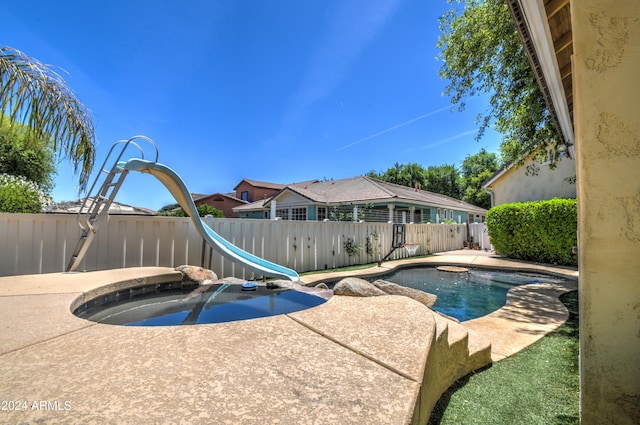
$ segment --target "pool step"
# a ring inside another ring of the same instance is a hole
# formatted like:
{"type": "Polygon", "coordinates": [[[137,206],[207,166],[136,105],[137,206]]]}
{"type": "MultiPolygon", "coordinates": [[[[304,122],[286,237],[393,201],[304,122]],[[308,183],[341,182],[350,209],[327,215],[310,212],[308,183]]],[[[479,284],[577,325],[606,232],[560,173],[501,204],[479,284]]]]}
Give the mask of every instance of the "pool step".
{"type": "Polygon", "coordinates": [[[491,363],[491,345],[490,341],[477,332],[469,330],[456,320],[447,317],[434,312],[435,317],[438,330],[437,337],[442,338],[446,337],[449,349],[449,357],[451,361],[451,367],[456,370],[451,370],[452,376],[457,379],[485,366],[491,363]]]}
{"type": "Polygon", "coordinates": [[[417,408],[414,414],[413,424],[422,424],[427,423],[431,411],[442,394],[456,381],[466,375],[491,363],[491,345],[489,341],[478,333],[470,332],[458,321],[431,310],[435,324],[434,337],[428,355],[425,367],[423,383],[428,383],[428,385],[422,385],[417,408]]]}

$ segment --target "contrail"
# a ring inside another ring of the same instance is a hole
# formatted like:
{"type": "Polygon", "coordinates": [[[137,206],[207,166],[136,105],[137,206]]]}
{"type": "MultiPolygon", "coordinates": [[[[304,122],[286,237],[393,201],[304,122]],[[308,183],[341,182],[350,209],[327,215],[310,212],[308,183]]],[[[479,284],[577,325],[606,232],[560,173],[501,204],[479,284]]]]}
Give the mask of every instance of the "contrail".
{"type": "Polygon", "coordinates": [[[475,129],[462,132],[450,137],[425,145],[412,149],[404,151],[404,153],[427,149],[435,147],[466,136],[476,133],[479,129],[475,129]]]}
{"type": "Polygon", "coordinates": [[[386,129],[374,134],[361,139],[355,141],[351,143],[338,148],[337,151],[343,150],[363,142],[374,138],[395,130],[435,114],[451,108],[447,106],[427,113],[414,118],[386,129]]]}

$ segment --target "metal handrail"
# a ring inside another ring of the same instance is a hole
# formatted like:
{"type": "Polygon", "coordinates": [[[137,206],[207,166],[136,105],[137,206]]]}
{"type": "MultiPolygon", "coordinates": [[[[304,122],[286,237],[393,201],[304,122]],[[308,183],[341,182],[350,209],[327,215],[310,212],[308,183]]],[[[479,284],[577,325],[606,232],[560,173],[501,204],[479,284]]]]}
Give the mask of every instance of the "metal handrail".
{"type": "Polygon", "coordinates": [[[79,208],[77,220],[80,227],[83,231],[86,229],[81,220],[82,215],[90,213],[94,207],[97,201],[96,197],[90,198],[103,172],[104,173],[109,174],[114,171],[129,145],[132,145],[136,147],[140,153],[142,159],[144,159],[144,149],[138,144],[133,141],[139,139],[145,140],[151,144],[155,151],[155,162],[158,161],[159,154],[157,146],[149,137],[141,135],[137,135],[125,140],[125,139],[115,142],[110,149],[93,183],[87,193],[87,194],[79,208]],[[121,144],[125,144],[113,163],[111,170],[105,168],[116,147],[121,144]]]}

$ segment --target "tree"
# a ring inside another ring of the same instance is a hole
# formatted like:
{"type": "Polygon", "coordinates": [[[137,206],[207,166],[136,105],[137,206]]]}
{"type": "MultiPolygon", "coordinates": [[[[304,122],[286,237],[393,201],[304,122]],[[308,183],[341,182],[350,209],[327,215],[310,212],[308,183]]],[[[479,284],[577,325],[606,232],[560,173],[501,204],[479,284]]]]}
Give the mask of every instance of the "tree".
{"type": "Polygon", "coordinates": [[[49,195],[41,190],[34,182],[28,180],[21,176],[16,176],[5,174],[0,174],[0,212],[11,213],[41,213],[43,208],[53,203],[49,195]]]}
{"type": "Polygon", "coordinates": [[[454,165],[430,166],[426,169],[422,166],[416,163],[402,164],[396,163],[386,171],[379,173],[372,171],[366,175],[386,182],[414,188],[418,187],[420,189],[453,197],[457,199],[461,199],[461,192],[458,172],[454,165]]]}
{"type": "Polygon", "coordinates": [[[56,171],[54,156],[48,142],[33,137],[23,125],[12,123],[10,119],[0,120],[0,173],[16,176],[21,176],[28,180],[34,182],[43,192],[49,192],[53,187],[53,176],[56,171]]]}
{"type": "Polygon", "coordinates": [[[452,198],[461,199],[461,191],[458,171],[452,163],[451,165],[429,166],[426,171],[426,181],[422,188],[428,191],[452,197],[452,198]]]}
{"type": "MultiPolygon", "coordinates": [[[[170,216],[179,217],[188,217],[187,213],[177,204],[170,204],[163,207],[158,211],[158,215],[170,216]]],[[[220,210],[212,206],[205,204],[201,204],[196,207],[200,217],[204,217],[208,215],[218,218],[224,218],[224,213],[220,210]]]]}
{"type": "Polygon", "coordinates": [[[438,56],[444,62],[438,74],[449,82],[443,94],[451,96],[451,103],[460,110],[465,110],[465,98],[485,93],[490,96],[489,105],[486,112],[477,116],[480,126],[477,139],[481,138],[487,128],[495,121],[495,129],[502,134],[501,152],[504,160],[508,162],[521,160],[525,152],[534,151],[548,140],[560,141],[551,116],[535,78],[507,5],[504,0],[447,0],[451,3],[464,3],[464,9],[452,8],[439,19],[441,32],[437,46],[441,51],[438,56]]]}
{"type": "Polygon", "coordinates": [[[174,212],[178,210],[181,206],[177,203],[171,203],[173,204],[169,204],[162,207],[158,210],[157,215],[166,216],[172,216],[174,212]]]}
{"type": "Polygon", "coordinates": [[[396,162],[392,167],[383,172],[379,173],[372,171],[366,175],[386,182],[409,187],[416,187],[416,185],[422,187],[425,183],[426,169],[417,163],[411,163],[402,165],[396,162]]]}
{"type": "MultiPolygon", "coordinates": [[[[79,182],[80,191],[85,190],[95,157],[95,137],[93,123],[87,109],[77,98],[61,77],[49,67],[11,47],[0,47],[0,112],[7,114],[7,118],[12,121],[25,124],[34,138],[41,140],[50,140],[52,150],[73,163],[75,173],[80,169],[79,182]]],[[[0,120],[6,118],[0,113],[0,120]]]]}
{"type": "Polygon", "coordinates": [[[462,164],[460,172],[460,178],[462,190],[462,199],[466,202],[487,209],[491,207],[490,198],[481,185],[502,167],[496,153],[489,153],[483,148],[477,154],[471,155],[467,155],[462,164]]]}

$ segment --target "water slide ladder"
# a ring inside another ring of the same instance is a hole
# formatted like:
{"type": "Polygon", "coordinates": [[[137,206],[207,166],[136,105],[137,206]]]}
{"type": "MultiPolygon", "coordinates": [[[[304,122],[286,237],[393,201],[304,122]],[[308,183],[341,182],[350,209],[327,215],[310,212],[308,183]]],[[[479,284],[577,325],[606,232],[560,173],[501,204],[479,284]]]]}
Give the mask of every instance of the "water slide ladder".
{"type": "Polygon", "coordinates": [[[133,140],[142,139],[151,143],[155,150],[155,161],[158,161],[158,148],[152,140],[144,136],[135,136],[130,139],[117,142],[112,146],[91,187],[78,212],[78,223],[81,230],[81,235],[67,266],[66,272],[75,271],[79,267],[95,236],[101,223],[108,215],[109,209],[129,171],[122,168],[118,165],[128,147],[132,146],[140,152],[140,158],[144,159],[144,150],[133,140]],[[123,147],[110,167],[107,166],[116,147],[123,147]],[[94,190],[99,184],[99,188],[93,196],[94,190]]]}

